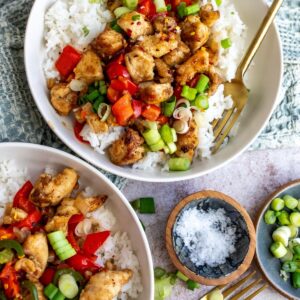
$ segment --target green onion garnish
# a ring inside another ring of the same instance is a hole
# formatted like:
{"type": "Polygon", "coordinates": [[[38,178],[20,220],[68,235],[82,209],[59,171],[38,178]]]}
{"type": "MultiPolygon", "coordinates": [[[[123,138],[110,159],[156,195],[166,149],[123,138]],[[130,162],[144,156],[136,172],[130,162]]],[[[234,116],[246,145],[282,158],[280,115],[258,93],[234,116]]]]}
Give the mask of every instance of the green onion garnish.
{"type": "Polygon", "coordinates": [[[85,37],[89,34],[90,31],[87,26],[84,26],[82,29],[83,32],[85,37]]]}
{"type": "Polygon", "coordinates": [[[170,158],[168,162],[169,170],[172,171],[187,171],[190,167],[191,163],[189,159],[187,158],[181,158],[177,157],[175,158],[170,158]]]}
{"type": "Polygon", "coordinates": [[[196,13],[200,11],[200,7],[199,4],[196,3],[196,4],[191,5],[186,7],[185,10],[185,15],[191,15],[196,13]]]}
{"type": "Polygon", "coordinates": [[[99,97],[100,95],[99,91],[95,90],[93,91],[87,95],[86,94],[86,99],[89,101],[93,101],[99,97]]]}
{"type": "Polygon", "coordinates": [[[135,21],[140,20],[140,15],[134,15],[133,17],[132,15],[132,20],[135,21]]]}
{"type": "Polygon", "coordinates": [[[194,281],[189,279],[186,283],[187,283],[187,287],[188,289],[193,291],[193,290],[198,288],[201,286],[196,282],[194,281]]]}
{"type": "Polygon", "coordinates": [[[195,98],[197,93],[197,89],[189,87],[190,86],[185,85],[185,87],[184,85],[181,93],[181,96],[189,100],[189,101],[193,101],[195,98]]]}
{"type": "Polygon", "coordinates": [[[185,2],[181,2],[177,7],[177,12],[179,17],[182,18],[186,16],[186,12],[185,7],[186,9],[186,4],[185,2]]]}
{"type": "Polygon", "coordinates": [[[174,111],[176,104],[176,98],[177,97],[173,96],[167,101],[163,102],[162,107],[163,105],[163,114],[168,117],[171,117],[174,111]]]}
{"type": "Polygon", "coordinates": [[[204,93],[207,88],[208,85],[210,80],[206,75],[202,74],[201,75],[197,83],[195,88],[196,88],[199,93],[204,93]]]}
{"type": "Polygon", "coordinates": [[[154,271],[154,275],[156,279],[162,278],[166,273],[166,272],[163,268],[159,267],[155,267],[154,271]]]}
{"type": "Polygon", "coordinates": [[[197,96],[194,102],[194,105],[198,108],[202,110],[205,110],[209,108],[209,103],[208,96],[204,95],[201,95],[201,94],[197,96]]]}
{"type": "Polygon", "coordinates": [[[117,24],[117,20],[113,20],[110,24],[111,29],[115,30],[116,32],[121,33],[123,32],[122,28],[117,24]]]}
{"type": "Polygon", "coordinates": [[[176,274],[177,277],[183,281],[186,282],[190,279],[189,278],[179,271],[177,271],[176,274]]]}
{"type": "Polygon", "coordinates": [[[221,40],[221,44],[222,48],[226,49],[231,47],[232,43],[230,38],[226,38],[226,39],[221,40]]]}
{"type": "Polygon", "coordinates": [[[137,211],[142,214],[151,214],[155,213],[155,205],[154,198],[150,197],[146,197],[144,198],[140,198],[135,200],[131,202],[132,207],[137,211]]]}
{"type": "Polygon", "coordinates": [[[172,9],[172,8],[171,4],[169,4],[165,7],[167,7],[167,11],[171,11],[172,9]]]}
{"type": "Polygon", "coordinates": [[[104,102],[104,97],[100,95],[96,100],[93,105],[93,109],[95,113],[97,113],[99,108],[100,104],[104,102]]]}
{"type": "Polygon", "coordinates": [[[222,0],[215,0],[217,6],[220,6],[222,4],[222,0]]]}

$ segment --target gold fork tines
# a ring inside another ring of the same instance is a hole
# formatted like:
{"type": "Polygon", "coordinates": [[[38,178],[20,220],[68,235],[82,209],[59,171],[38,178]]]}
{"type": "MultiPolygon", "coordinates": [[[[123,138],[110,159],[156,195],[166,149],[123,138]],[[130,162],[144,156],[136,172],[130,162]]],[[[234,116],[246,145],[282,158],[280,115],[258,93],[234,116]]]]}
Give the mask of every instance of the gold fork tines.
{"type": "Polygon", "coordinates": [[[231,300],[238,300],[243,298],[240,298],[254,287],[258,285],[261,282],[262,278],[260,278],[256,280],[243,289],[238,293],[235,296],[231,297],[231,300]]]}
{"type": "Polygon", "coordinates": [[[268,284],[264,284],[263,286],[258,289],[254,292],[244,299],[245,300],[251,300],[255,297],[265,289],[268,287],[268,284]]]}

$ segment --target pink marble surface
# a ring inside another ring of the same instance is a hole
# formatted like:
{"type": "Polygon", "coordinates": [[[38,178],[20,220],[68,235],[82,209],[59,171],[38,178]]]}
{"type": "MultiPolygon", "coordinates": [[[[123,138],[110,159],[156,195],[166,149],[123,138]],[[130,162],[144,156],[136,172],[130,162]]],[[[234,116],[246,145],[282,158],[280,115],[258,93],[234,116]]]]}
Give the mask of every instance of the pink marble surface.
{"type": "MultiPolygon", "coordinates": [[[[132,181],[129,180],[123,191],[126,197],[130,200],[140,197],[147,196],[151,196],[156,199],[157,211],[156,215],[144,215],[140,217],[146,227],[146,232],[150,245],[153,256],[154,266],[161,266],[170,271],[174,270],[165,248],[164,237],[165,226],[168,215],[177,202],[184,197],[192,193],[205,189],[211,189],[226,193],[241,203],[247,209],[253,221],[265,200],[269,194],[281,185],[289,181],[300,178],[300,149],[273,150],[247,152],[228,165],[208,175],[192,180],[175,183],[161,183],[157,184],[132,181]]],[[[192,292],[186,289],[183,284],[178,283],[174,289],[171,300],[179,299],[198,300],[210,287],[203,287],[199,290],[192,292]]],[[[286,299],[271,288],[269,288],[254,299],[274,300],[286,299]]]]}

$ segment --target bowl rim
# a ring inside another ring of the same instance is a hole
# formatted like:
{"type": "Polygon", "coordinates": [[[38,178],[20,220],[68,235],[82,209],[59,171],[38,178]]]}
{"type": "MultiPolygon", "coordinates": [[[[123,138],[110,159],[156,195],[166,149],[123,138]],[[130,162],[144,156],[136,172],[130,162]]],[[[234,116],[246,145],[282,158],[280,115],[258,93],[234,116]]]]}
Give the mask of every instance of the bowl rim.
{"type": "Polygon", "coordinates": [[[192,194],[182,199],[172,210],[168,218],[165,233],[166,248],[173,263],[180,272],[198,283],[210,286],[215,286],[227,284],[233,281],[246,272],[250,267],[254,257],[256,246],[256,236],[254,224],[245,208],[238,202],[226,194],[217,191],[209,190],[204,190],[192,194]],[[204,200],[209,197],[216,198],[227,203],[236,209],[242,216],[247,226],[250,241],[247,253],[242,262],[235,271],[225,276],[218,278],[207,278],[196,274],[180,262],[173,245],[173,238],[172,232],[177,216],[188,203],[195,201],[204,200]]]}
{"type": "Polygon", "coordinates": [[[144,254],[146,254],[147,270],[149,273],[150,282],[147,283],[150,285],[150,298],[146,300],[152,300],[154,297],[154,280],[153,261],[149,244],[146,234],[137,215],[129,203],[129,202],[119,189],[103,174],[94,167],[81,159],[64,151],[53,148],[46,146],[36,144],[16,142],[5,142],[0,144],[0,154],[2,149],[10,148],[14,149],[17,148],[30,151],[31,150],[40,150],[52,154],[64,157],[72,160],[96,175],[98,179],[102,181],[113,189],[114,193],[116,193],[120,200],[121,200],[132,217],[138,229],[143,241],[146,250],[144,254]]]}
{"type": "MultiPolygon", "coordinates": [[[[264,199],[263,204],[260,209],[255,221],[256,234],[256,238],[257,238],[258,232],[258,227],[263,218],[265,212],[270,205],[271,201],[279,195],[291,187],[300,186],[300,179],[296,179],[288,182],[280,186],[276,189],[264,199]]],[[[273,288],[279,292],[282,295],[289,298],[290,299],[294,299],[294,296],[292,295],[288,292],[281,288],[269,278],[268,274],[265,270],[264,265],[258,255],[256,250],[255,255],[255,261],[256,261],[259,268],[266,280],[271,284],[273,288]]]]}
{"type": "MultiPolygon", "coordinates": [[[[221,163],[204,171],[200,171],[196,173],[180,172],[172,177],[162,176],[158,176],[154,174],[149,177],[145,177],[138,174],[131,173],[126,171],[126,168],[111,168],[102,164],[100,160],[99,161],[91,158],[73,144],[64,138],[64,134],[55,127],[57,126],[51,126],[51,123],[47,119],[46,111],[42,108],[42,104],[36,100],[38,98],[33,87],[32,80],[29,69],[30,69],[30,64],[28,55],[32,42],[28,34],[32,20],[34,17],[35,7],[38,6],[39,0],[35,0],[30,13],[26,26],[24,48],[24,61],[27,80],[32,96],[36,105],[44,120],[55,134],[62,142],[79,156],[93,165],[106,171],[122,177],[137,181],[152,182],[175,182],[197,178],[210,173],[228,164],[244,152],[256,139],[266,126],[272,114],[279,103],[280,90],[283,79],[283,55],[282,44],[277,24],[273,21],[271,26],[274,30],[279,53],[279,60],[278,64],[279,74],[279,83],[276,90],[276,95],[270,110],[266,118],[259,129],[254,136],[237,151],[228,156],[228,158],[221,163]]],[[[259,0],[265,8],[270,8],[263,0],[259,0]]]]}

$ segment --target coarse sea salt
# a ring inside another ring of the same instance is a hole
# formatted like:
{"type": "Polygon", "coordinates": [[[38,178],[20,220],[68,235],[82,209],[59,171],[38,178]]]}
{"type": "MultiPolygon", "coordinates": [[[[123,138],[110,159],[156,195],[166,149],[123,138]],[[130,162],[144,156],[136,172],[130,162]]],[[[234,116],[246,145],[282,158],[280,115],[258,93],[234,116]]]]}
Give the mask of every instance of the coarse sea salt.
{"type": "Polygon", "coordinates": [[[224,263],[229,256],[235,252],[236,233],[237,229],[230,219],[226,214],[224,209],[220,208],[216,210],[212,209],[205,211],[202,208],[194,207],[184,211],[180,217],[175,228],[175,233],[182,239],[184,244],[190,252],[190,260],[197,266],[207,265],[211,267],[215,267],[224,263]]]}

